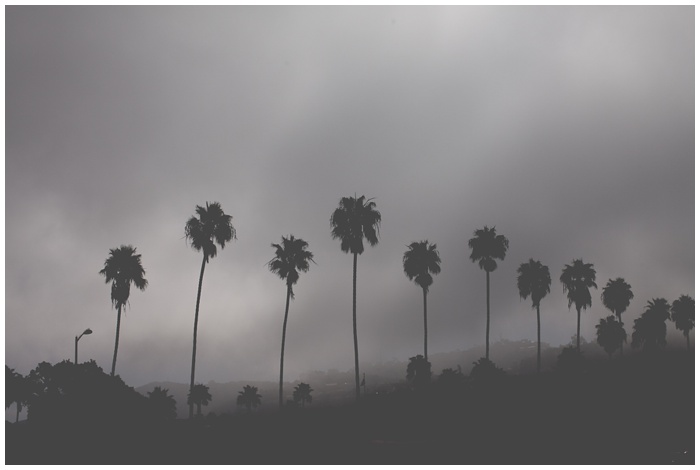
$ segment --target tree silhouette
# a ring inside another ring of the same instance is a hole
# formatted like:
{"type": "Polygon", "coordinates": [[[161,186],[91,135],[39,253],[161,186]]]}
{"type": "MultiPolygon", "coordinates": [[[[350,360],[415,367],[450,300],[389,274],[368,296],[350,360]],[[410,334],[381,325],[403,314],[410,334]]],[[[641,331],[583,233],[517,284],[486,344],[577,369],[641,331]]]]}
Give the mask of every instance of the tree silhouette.
{"type": "Polygon", "coordinates": [[[282,237],[282,244],[271,244],[275,251],[275,257],[268,263],[268,267],[271,272],[278,275],[281,279],[286,281],[287,289],[286,303],[282,335],[280,367],[279,398],[279,407],[283,408],[283,386],[284,354],[287,322],[289,309],[290,299],[294,299],[294,295],[292,287],[299,279],[299,271],[306,272],[309,270],[309,261],[313,261],[313,254],[307,250],[308,243],[302,239],[295,239],[293,235],[290,235],[289,239],[282,237]]]}
{"type": "Polygon", "coordinates": [[[207,406],[212,399],[212,397],[209,391],[209,387],[202,384],[195,384],[190,390],[187,397],[187,402],[191,410],[194,405],[197,405],[197,415],[201,417],[202,416],[201,409],[202,406],[207,406]]]}
{"type": "Polygon", "coordinates": [[[498,367],[490,360],[482,357],[477,362],[473,362],[474,366],[469,376],[471,380],[478,383],[489,382],[505,376],[506,374],[504,370],[498,367]]]}
{"type": "Polygon", "coordinates": [[[176,418],[176,401],[173,396],[168,395],[168,389],[164,389],[157,385],[152,391],[147,393],[151,409],[156,418],[160,420],[172,420],[176,418]]]}
{"type": "Polygon", "coordinates": [[[622,344],[626,341],[627,336],[622,323],[618,321],[614,315],[612,315],[600,320],[600,321],[596,326],[597,343],[604,349],[611,360],[613,352],[619,348],[622,348],[622,344]]]}
{"type": "MultiPolygon", "coordinates": [[[[629,305],[631,300],[634,296],[630,285],[622,278],[617,277],[615,280],[609,279],[602,291],[601,295],[601,299],[605,307],[613,312],[617,317],[619,323],[622,324],[621,314],[626,310],[629,305]]],[[[620,348],[620,353],[622,356],[623,350],[622,345],[620,348]]]]}
{"type": "Polygon", "coordinates": [[[563,290],[567,295],[569,309],[574,303],[577,311],[577,338],[576,349],[580,353],[580,314],[581,310],[591,306],[591,296],[589,288],[598,288],[595,282],[596,272],[593,268],[593,264],[587,263],[583,263],[582,259],[574,259],[571,265],[566,264],[559,279],[563,286],[563,290]]]}
{"type": "Polygon", "coordinates": [[[111,374],[113,376],[115,372],[119,340],[120,328],[120,323],[122,308],[125,308],[129,298],[130,291],[130,287],[132,283],[139,289],[143,291],[147,287],[148,282],[144,277],[145,271],[141,264],[141,255],[136,253],[136,248],[129,245],[123,245],[115,249],[110,249],[110,256],[106,259],[103,269],[98,272],[103,275],[106,283],[112,282],[111,291],[111,300],[118,313],[117,319],[114,351],[112,363],[111,374]]]}
{"type": "Polygon", "coordinates": [[[694,328],[694,299],[687,295],[683,295],[678,299],[673,302],[671,308],[671,318],[674,322],[678,330],[682,331],[686,339],[688,351],[690,348],[689,332],[694,328]]]}
{"type": "Polygon", "coordinates": [[[298,384],[295,388],[293,392],[293,397],[294,403],[299,404],[304,407],[306,402],[312,403],[312,398],[311,393],[313,390],[310,385],[302,382],[298,384]]]}
{"type": "Polygon", "coordinates": [[[258,392],[258,388],[253,386],[245,385],[242,392],[241,390],[237,398],[237,406],[245,406],[249,413],[253,407],[254,408],[260,405],[262,396],[258,392]]]}
{"type": "Polygon", "coordinates": [[[6,408],[9,408],[12,404],[16,404],[16,423],[18,422],[20,414],[24,405],[28,403],[31,393],[31,389],[29,380],[21,374],[10,368],[6,364],[6,379],[5,386],[6,408]]]}
{"type": "Polygon", "coordinates": [[[381,214],[375,209],[376,205],[371,199],[365,200],[365,195],[358,197],[343,197],[330,217],[331,234],[333,239],[341,239],[341,250],[346,253],[351,252],[353,256],[353,329],[356,399],[360,400],[359,361],[357,335],[356,306],[357,264],[357,257],[364,252],[363,240],[366,239],[371,247],[378,244],[378,232],[381,221],[381,214]]]}
{"type": "MultiPolygon", "coordinates": [[[[194,321],[190,389],[191,394],[194,386],[196,357],[198,319],[202,285],[205,267],[209,260],[217,255],[217,244],[223,249],[227,243],[236,238],[236,232],[231,222],[232,217],[224,213],[218,202],[208,203],[204,207],[197,205],[196,209],[197,217],[193,216],[187,222],[185,228],[185,236],[192,248],[203,253],[203,258],[200,273],[198,287],[194,321]]],[[[189,419],[193,417],[193,403],[189,403],[189,419]]]]}
{"type": "Polygon", "coordinates": [[[665,298],[655,298],[648,302],[644,311],[640,317],[634,321],[634,327],[632,335],[632,347],[635,348],[641,347],[643,351],[654,351],[666,345],[666,326],[665,321],[670,319],[670,306],[665,298]]]}
{"type": "Polygon", "coordinates": [[[418,355],[413,357],[409,358],[409,363],[407,367],[407,380],[416,388],[425,386],[430,383],[431,377],[431,363],[427,361],[425,357],[421,355],[418,355]]]}
{"type": "Polygon", "coordinates": [[[497,267],[496,259],[504,260],[509,244],[508,239],[502,235],[496,235],[495,227],[489,228],[486,225],[484,228],[475,230],[474,237],[467,242],[472,251],[470,257],[472,262],[478,261],[479,267],[486,272],[486,287],[487,297],[486,301],[487,311],[486,334],[486,359],[489,358],[490,309],[490,272],[494,271],[497,267]]]}
{"type": "Polygon", "coordinates": [[[517,285],[520,297],[525,299],[530,295],[532,302],[532,307],[536,308],[537,316],[537,372],[540,373],[541,363],[541,347],[540,324],[540,301],[546,294],[550,292],[551,279],[548,267],[530,258],[529,263],[522,263],[518,269],[517,285]]]}
{"type": "Polygon", "coordinates": [[[424,355],[427,361],[428,357],[427,298],[427,294],[430,286],[433,282],[432,274],[438,275],[441,270],[440,266],[441,260],[435,244],[431,244],[426,240],[424,241],[411,243],[403,256],[403,265],[404,271],[408,278],[413,281],[423,289],[424,335],[424,355]]]}

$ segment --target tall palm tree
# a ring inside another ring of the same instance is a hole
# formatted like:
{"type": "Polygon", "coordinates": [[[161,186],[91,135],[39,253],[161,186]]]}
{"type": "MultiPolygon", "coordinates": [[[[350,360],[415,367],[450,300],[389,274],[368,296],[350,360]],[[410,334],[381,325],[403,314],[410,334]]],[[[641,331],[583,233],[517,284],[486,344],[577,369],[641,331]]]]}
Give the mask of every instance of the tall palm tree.
{"type": "Polygon", "coordinates": [[[343,197],[330,217],[331,234],[333,239],[341,239],[341,250],[346,253],[353,253],[353,331],[356,391],[356,399],[360,400],[359,358],[358,353],[356,309],[357,259],[364,251],[363,241],[365,238],[372,247],[378,244],[378,232],[381,221],[381,214],[375,209],[376,205],[371,199],[365,200],[365,195],[358,197],[343,197]]]}
{"type": "Polygon", "coordinates": [[[129,245],[123,245],[118,248],[110,249],[110,256],[106,259],[103,269],[98,272],[105,277],[105,283],[112,282],[111,291],[111,300],[118,313],[117,319],[114,351],[111,372],[114,377],[116,364],[120,330],[120,322],[122,310],[128,302],[130,291],[130,287],[132,283],[139,289],[143,291],[147,287],[148,282],[145,278],[145,271],[141,263],[141,255],[136,253],[136,248],[129,245]]]}
{"type": "Polygon", "coordinates": [[[589,290],[591,287],[598,288],[595,282],[596,274],[592,264],[588,263],[583,263],[582,259],[574,259],[571,265],[566,264],[559,279],[563,286],[563,290],[567,295],[569,309],[574,303],[577,311],[577,342],[576,344],[577,352],[580,353],[580,314],[581,310],[591,306],[591,295],[589,290]]]}
{"type": "Polygon", "coordinates": [[[518,269],[517,285],[520,297],[525,299],[530,295],[532,302],[532,307],[536,308],[537,316],[537,372],[540,373],[541,363],[541,347],[540,324],[540,300],[550,292],[551,279],[548,267],[530,258],[528,263],[522,263],[518,269]]]}
{"type": "MultiPolygon", "coordinates": [[[[629,305],[631,300],[634,296],[630,285],[622,278],[619,277],[614,280],[609,279],[601,294],[601,299],[604,306],[615,314],[619,323],[622,324],[621,314],[626,310],[629,305]]],[[[623,355],[623,348],[621,344],[620,349],[620,354],[623,355]]]]}
{"type": "Polygon", "coordinates": [[[621,322],[616,320],[616,316],[612,315],[600,320],[601,321],[596,326],[597,343],[604,349],[611,359],[615,350],[622,348],[622,344],[626,341],[627,335],[621,322]]]}
{"type": "Polygon", "coordinates": [[[297,385],[294,390],[293,395],[293,399],[295,403],[300,403],[302,407],[305,407],[306,402],[312,403],[312,397],[311,393],[313,390],[310,385],[302,382],[297,385]]]}
{"type": "Polygon", "coordinates": [[[494,271],[497,267],[496,259],[503,260],[509,247],[509,241],[505,236],[496,234],[495,227],[489,228],[486,225],[484,228],[475,230],[474,237],[467,242],[472,251],[470,257],[472,262],[478,261],[479,267],[486,272],[486,288],[487,294],[486,299],[487,311],[486,334],[486,359],[489,358],[490,309],[490,272],[494,271]]]}
{"type": "Polygon", "coordinates": [[[281,279],[286,281],[287,287],[286,305],[283,325],[281,351],[279,393],[279,407],[283,408],[283,386],[284,354],[287,323],[290,299],[294,299],[294,295],[292,287],[299,279],[299,271],[306,272],[310,269],[309,261],[313,261],[313,254],[307,250],[308,243],[302,239],[297,239],[292,235],[288,238],[282,237],[282,244],[271,244],[275,251],[275,257],[268,263],[268,267],[271,272],[278,275],[281,279]]]}
{"type": "Polygon", "coordinates": [[[441,270],[440,266],[441,260],[435,244],[431,244],[426,240],[424,241],[411,243],[403,256],[403,265],[404,271],[408,278],[413,281],[423,289],[424,335],[424,357],[428,360],[428,354],[427,301],[427,294],[430,286],[433,282],[432,274],[438,275],[441,270]]]}
{"type": "Polygon", "coordinates": [[[245,385],[243,391],[239,392],[237,399],[237,405],[241,406],[245,406],[249,413],[253,407],[254,408],[260,405],[262,396],[258,392],[258,388],[253,386],[245,385]]]}
{"type": "Polygon", "coordinates": [[[632,335],[632,348],[642,347],[642,351],[651,351],[656,350],[666,345],[666,326],[665,321],[670,319],[670,306],[665,298],[655,298],[648,302],[644,311],[640,317],[634,321],[634,327],[632,335]]]}
{"type": "Polygon", "coordinates": [[[201,409],[202,406],[207,406],[212,399],[212,397],[209,391],[209,387],[202,384],[197,384],[190,388],[190,391],[187,396],[187,401],[190,406],[190,410],[196,403],[197,407],[197,415],[202,416],[201,409]]]}
{"type": "Polygon", "coordinates": [[[681,297],[673,302],[671,308],[671,319],[675,322],[676,328],[683,332],[683,333],[686,338],[688,351],[690,348],[689,332],[694,328],[694,299],[687,295],[682,295],[681,297]]]}
{"type": "MultiPolygon", "coordinates": [[[[232,217],[224,213],[218,202],[208,203],[204,207],[197,205],[196,210],[197,217],[193,216],[187,221],[185,228],[185,236],[192,248],[203,253],[203,257],[199,279],[195,312],[193,338],[190,389],[190,394],[194,386],[197,338],[198,319],[202,285],[205,267],[209,260],[217,255],[217,244],[223,249],[228,241],[236,238],[236,232],[232,224],[232,217]]],[[[193,417],[193,403],[189,403],[189,419],[193,417]]]]}

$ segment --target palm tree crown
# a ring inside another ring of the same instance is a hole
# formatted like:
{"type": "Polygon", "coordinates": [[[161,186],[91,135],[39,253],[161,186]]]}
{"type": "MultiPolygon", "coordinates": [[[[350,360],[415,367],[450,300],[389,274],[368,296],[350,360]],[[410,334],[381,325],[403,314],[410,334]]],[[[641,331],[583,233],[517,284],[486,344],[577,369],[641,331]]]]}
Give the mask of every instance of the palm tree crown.
{"type": "Polygon", "coordinates": [[[665,321],[670,318],[670,306],[665,298],[655,298],[647,303],[645,310],[640,317],[634,321],[632,337],[632,347],[636,348],[641,346],[644,351],[657,349],[666,345],[666,326],[665,321]]]}
{"type": "Polygon", "coordinates": [[[504,260],[509,244],[509,240],[503,235],[497,235],[494,227],[488,228],[486,225],[484,228],[475,230],[474,237],[468,241],[468,245],[472,250],[470,257],[472,262],[478,261],[480,268],[488,272],[494,271],[497,268],[496,259],[504,260]]]}
{"type": "Polygon", "coordinates": [[[242,392],[241,390],[237,398],[237,405],[244,406],[250,411],[252,407],[253,409],[261,404],[261,396],[258,392],[258,388],[253,386],[245,385],[242,392]]]}
{"type": "Polygon", "coordinates": [[[187,396],[187,403],[193,405],[197,404],[198,415],[201,415],[201,406],[207,406],[212,399],[211,395],[209,392],[209,388],[203,384],[195,384],[191,389],[187,396]]]}
{"type": "Polygon", "coordinates": [[[671,318],[674,322],[678,330],[682,331],[688,342],[688,349],[690,348],[689,339],[689,333],[694,327],[694,299],[687,295],[682,295],[681,297],[673,302],[671,308],[671,318]]]}
{"type": "Polygon", "coordinates": [[[621,323],[621,314],[626,310],[629,305],[631,300],[634,296],[630,285],[622,278],[617,277],[615,280],[609,279],[600,296],[604,306],[615,314],[621,323]]]}
{"type": "Polygon", "coordinates": [[[438,275],[441,270],[440,266],[441,260],[435,244],[431,244],[427,240],[411,243],[403,256],[403,263],[404,271],[408,278],[427,291],[433,282],[432,274],[438,275]]]}
{"type": "Polygon", "coordinates": [[[197,205],[195,210],[198,217],[192,216],[187,222],[185,228],[185,237],[190,241],[190,245],[197,251],[203,251],[206,262],[217,255],[217,244],[223,249],[226,243],[236,238],[236,231],[232,224],[232,217],[224,213],[219,203],[215,202],[211,203],[207,202],[205,207],[197,205]]]}
{"type": "Polygon", "coordinates": [[[519,292],[521,298],[525,299],[530,295],[532,302],[532,307],[535,308],[540,305],[540,300],[550,292],[551,279],[548,266],[542,265],[540,261],[536,261],[531,258],[528,263],[522,263],[518,269],[517,285],[519,292]]]}
{"type": "Polygon", "coordinates": [[[592,299],[589,288],[598,288],[595,282],[596,272],[591,263],[583,263],[582,259],[575,259],[571,265],[566,264],[559,279],[563,286],[563,291],[567,294],[568,304],[569,308],[574,303],[577,310],[584,309],[591,306],[592,299]]]}
{"type": "Polygon", "coordinates": [[[606,318],[601,320],[596,326],[597,343],[604,349],[609,356],[611,358],[614,351],[622,347],[623,342],[627,340],[627,335],[621,322],[617,321],[616,316],[611,315],[606,318]]]}
{"type": "Polygon", "coordinates": [[[309,244],[302,239],[297,239],[292,235],[288,238],[282,237],[282,243],[270,245],[275,249],[275,256],[272,260],[268,262],[268,267],[271,272],[278,275],[281,279],[286,281],[287,285],[290,289],[291,297],[294,298],[294,294],[291,288],[298,280],[300,276],[299,271],[303,272],[307,272],[310,266],[309,261],[313,262],[313,254],[307,250],[309,244]]]}
{"type": "Polygon", "coordinates": [[[363,239],[367,240],[372,247],[378,243],[378,232],[381,221],[381,214],[375,209],[376,205],[371,199],[365,200],[365,195],[358,197],[345,197],[341,198],[339,205],[332,214],[330,221],[332,239],[341,239],[341,250],[346,253],[362,254],[364,250],[363,239]]]}
{"type": "Polygon", "coordinates": [[[126,306],[130,292],[130,286],[132,283],[139,289],[143,291],[147,287],[148,281],[144,278],[145,271],[141,263],[141,255],[136,253],[136,249],[130,245],[123,245],[118,248],[110,249],[110,254],[104,263],[104,268],[98,272],[104,276],[106,283],[112,282],[111,293],[111,299],[115,308],[121,308],[126,306]]]}

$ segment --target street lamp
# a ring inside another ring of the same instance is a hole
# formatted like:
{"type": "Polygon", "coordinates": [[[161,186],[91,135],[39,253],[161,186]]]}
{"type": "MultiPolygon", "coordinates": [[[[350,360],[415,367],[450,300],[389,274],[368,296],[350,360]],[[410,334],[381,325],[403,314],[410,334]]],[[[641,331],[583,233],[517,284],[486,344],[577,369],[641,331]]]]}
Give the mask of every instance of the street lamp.
{"type": "Polygon", "coordinates": [[[78,342],[83,335],[87,335],[92,334],[92,330],[88,327],[80,336],[76,336],[75,339],[75,363],[77,366],[78,362],[78,342]]]}

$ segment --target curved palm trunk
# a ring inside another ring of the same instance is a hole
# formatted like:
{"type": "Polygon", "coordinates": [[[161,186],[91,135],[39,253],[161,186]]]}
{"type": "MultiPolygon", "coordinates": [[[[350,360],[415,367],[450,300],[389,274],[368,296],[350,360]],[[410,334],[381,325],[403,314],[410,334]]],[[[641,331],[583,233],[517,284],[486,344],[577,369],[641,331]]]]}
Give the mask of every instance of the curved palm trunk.
{"type": "Polygon", "coordinates": [[[581,353],[580,352],[580,307],[577,307],[577,352],[581,353]]]}
{"type": "Polygon", "coordinates": [[[116,364],[118,348],[120,330],[120,326],[121,310],[122,306],[120,304],[118,308],[118,313],[116,329],[115,345],[114,349],[112,365],[111,372],[111,376],[114,376],[116,364]]]}
{"type": "Polygon", "coordinates": [[[536,309],[537,309],[537,372],[539,375],[541,368],[541,338],[540,334],[541,330],[540,315],[540,306],[538,302],[536,309]]]}
{"type": "Polygon", "coordinates": [[[360,391],[359,368],[358,348],[357,333],[356,310],[356,290],[357,268],[357,253],[353,253],[353,328],[354,350],[355,371],[356,393],[356,400],[360,400],[360,391]]]}
{"type": "Polygon", "coordinates": [[[289,284],[287,287],[287,294],[286,301],[285,314],[283,323],[283,327],[281,349],[280,372],[279,395],[279,405],[281,409],[283,406],[283,380],[284,358],[285,341],[286,337],[286,331],[291,292],[291,287],[289,284]]]}
{"type": "Polygon", "coordinates": [[[490,322],[490,272],[486,270],[486,274],[487,298],[486,297],[487,304],[487,311],[486,332],[486,359],[489,360],[489,344],[490,322]]]}
{"type": "MultiPolygon", "coordinates": [[[[194,387],[196,352],[197,338],[198,318],[202,285],[203,277],[206,264],[206,256],[204,254],[201,268],[199,280],[194,322],[193,343],[192,355],[191,374],[190,386],[189,390],[191,395],[194,387]]],[[[189,418],[193,418],[194,404],[191,402],[189,406],[189,418]]],[[[201,414],[201,405],[198,405],[198,414],[201,414]]]]}
{"type": "Polygon", "coordinates": [[[424,356],[427,363],[428,359],[428,347],[427,349],[428,341],[428,336],[427,313],[427,289],[423,288],[423,296],[424,318],[424,356]]]}

